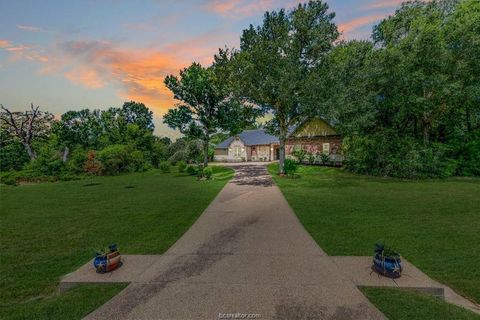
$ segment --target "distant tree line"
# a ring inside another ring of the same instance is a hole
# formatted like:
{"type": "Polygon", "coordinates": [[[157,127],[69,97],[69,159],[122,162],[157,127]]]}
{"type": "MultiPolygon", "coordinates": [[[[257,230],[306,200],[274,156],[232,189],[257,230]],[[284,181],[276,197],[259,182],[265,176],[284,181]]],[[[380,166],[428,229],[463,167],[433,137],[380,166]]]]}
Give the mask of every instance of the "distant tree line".
{"type": "Polygon", "coordinates": [[[13,112],[1,105],[0,122],[1,147],[0,160],[0,169],[2,173],[2,182],[13,183],[20,181],[45,181],[74,179],[84,175],[111,175],[127,172],[145,171],[150,168],[159,167],[162,162],[168,161],[173,164],[179,161],[192,162],[200,161],[202,146],[198,140],[182,138],[173,143],[166,137],[154,136],[153,114],[144,104],[131,101],[124,103],[121,108],[111,108],[107,110],[92,110],[69,111],[63,114],[60,119],[54,119],[53,115],[32,105],[29,111],[21,112],[13,112]]]}
{"type": "Polygon", "coordinates": [[[153,134],[152,112],[140,102],[126,102],[120,109],[68,111],[55,121],[52,115],[33,106],[26,112],[13,112],[1,106],[0,167],[4,179],[21,176],[26,179],[40,176],[65,178],[86,174],[109,174],[146,170],[167,161],[174,164],[180,161],[197,163],[206,167],[213,156],[213,146],[228,136],[255,125],[257,118],[268,112],[273,116],[263,126],[280,139],[280,173],[284,173],[285,143],[291,128],[312,117],[320,116],[332,123],[344,138],[343,149],[346,170],[364,174],[416,178],[480,175],[480,15],[480,1],[436,0],[430,2],[416,1],[403,3],[397,11],[374,27],[371,41],[343,41],[333,20],[335,16],[322,1],[309,1],[289,10],[266,12],[261,26],[250,26],[242,32],[239,49],[221,48],[208,68],[195,63],[176,74],[167,76],[164,82],[179,103],[164,115],[164,123],[185,135],[172,144],[169,139],[157,137],[153,134]]]}

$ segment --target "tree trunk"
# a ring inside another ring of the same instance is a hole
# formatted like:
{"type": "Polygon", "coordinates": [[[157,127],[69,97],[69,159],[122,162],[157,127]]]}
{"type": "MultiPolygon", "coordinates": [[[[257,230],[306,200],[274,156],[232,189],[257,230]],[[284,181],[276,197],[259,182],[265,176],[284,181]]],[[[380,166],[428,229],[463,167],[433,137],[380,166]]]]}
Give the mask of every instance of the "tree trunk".
{"type": "Polygon", "coordinates": [[[284,164],[285,162],[285,140],[286,140],[284,136],[281,136],[279,139],[279,174],[285,174],[284,164]]]}
{"type": "Polygon", "coordinates": [[[69,147],[67,146],[65,146],[63,154],[62,160],[64,163],[68,160],[69,152],[69,147]]]}
{"type": "Polygon", "coordinates": [[[24,146],[31,160],[37,159],[36,158],[36,154],[28,143],[23,143],[24,146]]]}
{"type": "Polygon", "coordinates": [[[209,139],[207,138],[204,142],[204,157],[203,166],[204,168],[208,166],[208,157],[209,143],[209,139]]]}

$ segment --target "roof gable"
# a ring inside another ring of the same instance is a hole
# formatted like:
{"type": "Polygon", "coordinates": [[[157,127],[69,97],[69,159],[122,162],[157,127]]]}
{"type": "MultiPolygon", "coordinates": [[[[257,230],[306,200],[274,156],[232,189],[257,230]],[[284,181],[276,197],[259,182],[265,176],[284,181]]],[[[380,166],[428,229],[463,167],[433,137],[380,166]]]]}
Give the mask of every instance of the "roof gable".
{"type": "Polygon", "coordinates": [[[224,149],[228,148],[235,138],[238,137],[244,144],[248,146],[257,145],[267,145],[273,143],[278,143],[279,141],[277,137],[269,134],[263,129],[258,129],[254,130],[246,130],[242,132],[235,136],[230,137],[220,143],[215,147],[218,149],[224,149]]]}
{"type": "Polygon", "coordinates": [[[311,138],[309,137],[328,136],[334,136],[339,135],[334,128],[324,120],[318,117],[311,119],[306,121],[300,125],[292,132],[291,137],[300,138],[304,137],[311,138]]]}

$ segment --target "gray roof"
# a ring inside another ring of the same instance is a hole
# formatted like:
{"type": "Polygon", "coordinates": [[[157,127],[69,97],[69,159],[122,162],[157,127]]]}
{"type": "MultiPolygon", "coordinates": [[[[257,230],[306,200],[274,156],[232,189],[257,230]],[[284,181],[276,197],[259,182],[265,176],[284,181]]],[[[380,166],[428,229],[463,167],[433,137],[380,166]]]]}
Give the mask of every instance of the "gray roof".
{"type": "Polygon", "coordinates": [[[242,132],[235,136],[230,137],[225,140],[217,145],[216,146],[217,149],[227,149],[236,136],[237,136],[242,140],[244,144],[248,146],[257,145],[265,145],[273,143],[278,143],[279,139],[275,136],[266,133],[264,129],[257,129],[255,130],[246,130],[242,132]]]}

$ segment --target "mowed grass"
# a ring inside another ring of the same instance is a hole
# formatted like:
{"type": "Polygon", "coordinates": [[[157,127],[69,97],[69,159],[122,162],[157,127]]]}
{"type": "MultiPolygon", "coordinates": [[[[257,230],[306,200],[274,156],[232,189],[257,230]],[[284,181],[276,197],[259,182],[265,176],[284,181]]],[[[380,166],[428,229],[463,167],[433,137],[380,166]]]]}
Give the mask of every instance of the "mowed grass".
{"type": "Polygon", "coordinates": [[[101,305],[122,289],[125,285],[82,286],[63,294],[55,293],[60,277],[75,270],[93,257],[95,252],[113,242],[118,244],[121,254],[160,254],[166,251],[195,221],[233,174],[233,170],[220,167],[213,167],[214,179],[209,181],[198,181],[195,177],[174,173],[165,174],[155,171],[111,177],[99,177],[76,181],[17,186],[0,186],[1,247],[0,254],[0,275],[1,279],[0,298],[1,308],[0,319],[71,319],[80,318],[101,305]]]}
{"type": "Polygon", "coordinates": [[[392,288],[382,288],[362,287],[361,290],[389,319],[402,320],[448,319],[463,320],[478,320],[480,317],[472,312],[457,306],[445,302],[439,298],[415,292],[392,288]]]}
{"type": "Polygon", "coordinates": [[[295,179],[280,177],[276,174],[278,165],[273,163],[268,169],[306,229],[323,249],[330,255],[372,255],[375,242],[382,241],[396,249],[408,260],[432,277],[452,287],[459,293],[480,304],[480,178],[458,178],[442,180],[409,181],[387,178],[379,178],[362,176],[345,173],[341,169],[321,167],[303,166],[299,168],[298,175],[295,179]]]}

